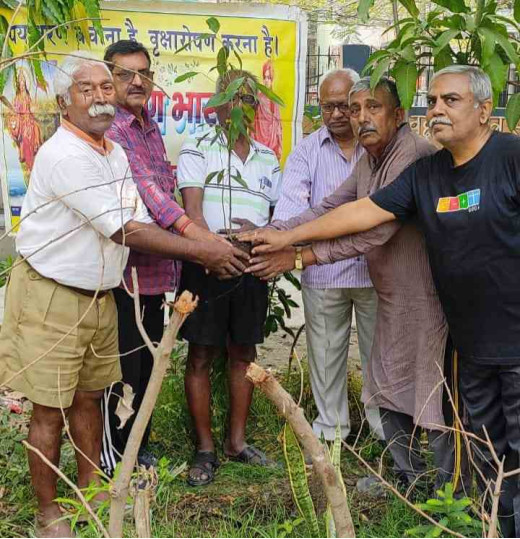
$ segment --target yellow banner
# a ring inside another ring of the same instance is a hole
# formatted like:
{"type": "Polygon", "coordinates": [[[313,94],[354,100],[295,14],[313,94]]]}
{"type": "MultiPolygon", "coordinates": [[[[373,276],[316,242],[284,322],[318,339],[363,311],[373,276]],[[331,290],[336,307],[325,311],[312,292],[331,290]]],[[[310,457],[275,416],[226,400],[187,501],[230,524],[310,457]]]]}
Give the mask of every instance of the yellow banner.
{"type": "MultiPolygon", "coordinates": [[[[90,25],[88,39],[61,28],[41,28],[45,33],[45,48],[50,54],[42,65],[47,88],[39,87],[25,60],[18,62],[18,85],[11,74],[5,89],[2,110],[2,145],[3,149],[2,180],[7,229],[18,221],[34,158],[41,144],[53,134],[59,122],[52,84],[53,75],[63,55],[78,49],[90,49],[102,59],[105,47],[121,39],[132,39],[143,43],[150,52],[156,85],[148,105],[150,112],[159,125],[165,141],[169,159],[175,165],[183,139],[200,125],[217,121],[215,112],[204,107],[214,92],[217,72],[211,69],[216,63],[217,50],[224,44],[228,46],[233,57],[235,52],[240,56],[244,68],[257,76],[260,82],[274,90],[285,102],[284,108],[274,104],[261,95],[255,124],[256,130],[255,138],[275,151],[283,163],[299,137],[303,104],[305,47],[302,43],[305,32],[298,10],[266,5],[239,7],[228,4],[174,4],[167,2],[152,2],[135,6],[131,3],[117,2],[117,9],[105,9],[102,13],[104,44],[90,25]],[[217,17],[221,26],[218,38],[208,37],[195,41],[200,34],[210,32],[205,20],[210,16],[217,17]],[[177,85],[174,81],[180,75],[191,70],[202,73],[177,85]],[[239,9],[246,13],[233,16],[239,9]],[[174,52],[186,46],[180,53],[174,52]]],[[[25,15],[22,11],[9,35],[10,41],[18,55],[27,50],[27,28],[25,15]]]]}

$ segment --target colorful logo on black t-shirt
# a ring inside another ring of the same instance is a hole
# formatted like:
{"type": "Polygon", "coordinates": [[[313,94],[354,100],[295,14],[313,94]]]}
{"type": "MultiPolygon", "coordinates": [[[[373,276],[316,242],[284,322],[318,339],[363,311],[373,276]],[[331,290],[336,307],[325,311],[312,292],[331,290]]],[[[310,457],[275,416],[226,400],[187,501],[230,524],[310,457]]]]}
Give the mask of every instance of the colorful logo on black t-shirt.
{"type": "Polygon", "coordinates": [[[475,189],[454,197],[445,197],[439,198],[437,206],[437,213],[442,213],[467,210],[468,211],[475,211],[479,209],[480,199],[480,189],[475,189]]]}

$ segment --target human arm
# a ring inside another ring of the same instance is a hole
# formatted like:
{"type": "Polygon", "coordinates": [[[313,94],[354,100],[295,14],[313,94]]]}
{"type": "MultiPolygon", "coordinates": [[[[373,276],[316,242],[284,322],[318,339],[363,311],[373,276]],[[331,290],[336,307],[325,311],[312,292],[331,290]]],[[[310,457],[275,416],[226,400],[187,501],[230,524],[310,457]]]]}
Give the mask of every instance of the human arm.
{"type": "MultiPolygon", "coordinates": [[[[295,269],[296,253],[296,247],[290,246],[282,250],[277,252],[256,255],[250,260],[250,264],[245,271],[245,273],[250,273],[262,280],[268,280],[273,278],[282,273],[295,269]]],[[[302,262],[304,268],[316,264],[316,258],[310,246],[302,247],[302,262]]]]}
{"type": "MultiPolygon", "coordinates": [[[[284,215],[284,212],[278,212],[278,204],[275,211],[274,220],[267,226],[277,230],[289,230],[320,217],[329,211],[345,203],[357,200],[357,186],[358,176],[356,167],[352,173],[333,193],[326,197],[315,207],[310,207],[299,214],[286,220],[277,219],[277,215],[284,215]]],[[[287,188],[283,182],[282,193],[287,188]]],[[[284,181],[285,183],[285,172],[284,174],[284,181]]]]}
{"type": "MultiPolygon", "coordinates": [[[[374,248],[384,244],[400,230],[402,224],[396,220],[377,226],[370,230],[351,235],[347,235],[331,240],[318,241],[302,248],[302,258],[303,268],[314,265],[324,265],[366,254],[374,248]]],[[[257,254],[250,259],[246,273],[250,273],[262,279],[270,279],[283,272],[290,271],[295,268],[296,249],[290,246],[277,252],[257,254]]]]}
{"type": "Polygon", "coordinates": [[[302,224],[291,230],[281,231],[266,228],[245,233],[240,236],[241,241],[250,241],[257,246],[253,250],[253,254],[275,252],[283,249],[288,246],[300,243],[331,239],[368,230],[378,225],[395,219],[394,214],[382,209],[369,198],[365,198],[340,206],[316,219],[302,224]]]}
{"type": "Polygon", "coordinates": [[[119,178],[110,183],[105,181],[98,165],[85,157],[72,156],[63,158],[50,173],[50,187],[55,200],[69,207],[77,216],[95,229],[98,233],[119,243],[125,238],[125,245],[132,247],[139,251],[156,254],[165,258],[176,258],[200,263],[217,272],[222,276],[226,274],[235,275],[243,270],[244,266],[241,260],[248,260],[243,254],[228,244],[215,248],[203,242],[195,242],[178,236],[161,229],[158,225],[140,221],[150,220],[148,215],[132,181],[119,178]]]}
{"type": "Polygon", "coordinates": [[[278,194],[275,209],[273,216],[273,221],[285,221],[308,210],[311,206],[310,200],[313,177],[311,169],[312,163],[310,160],[309,151],[303,143],[297,146],[289,156],[285,165],[283,174],[277,190],[278,194]]]}
{"type": "Polygon", "coordinates": [[[379,225],[372,229],[350,235],[343,236],[335,239],[315,242],[310,247],[315,257],[315,263],[321,265],[334,263],[338,261],[366,254],[376,247],[383,245],[391,239],[400,229],[402,225],[399,221],[393,221],[379,225]]]}
{"type": "Polygon", "coordinates": [[[237,276],[243,272],[248,258],[247,254],[226,242],[193,241],[168,232],[153,224],[142,223],[132,220],[125,223],[123,227],[115,232],[110,238],[117,243],[127,246],[134,250],[163,257],[194,262],[202,265],[222,278],[237,276]]]}
{"type": "Polygon", "coordinates": [[[187,216],[192,219],[194,223],[208,231],[210,231],[203,214],[203,200],[204,192],[203,188],[197,187],[188,187],[180,189],[187,216]]]}
{"type": "Polygon", "coordinates": [[[288,231],[278,231],[267,229],[258,230],[242,235],[242,241],[251,241],[256,244],[263,244],[252,249],[254,254],[278,251],[293,244],[331,239],[372,229],[379,225],[397,219],[406,219],[417,212],[415,193],[415,185],[416,163],[404,170],[393,183],[365,198],[341,206],[316,219],[288,231]]]}

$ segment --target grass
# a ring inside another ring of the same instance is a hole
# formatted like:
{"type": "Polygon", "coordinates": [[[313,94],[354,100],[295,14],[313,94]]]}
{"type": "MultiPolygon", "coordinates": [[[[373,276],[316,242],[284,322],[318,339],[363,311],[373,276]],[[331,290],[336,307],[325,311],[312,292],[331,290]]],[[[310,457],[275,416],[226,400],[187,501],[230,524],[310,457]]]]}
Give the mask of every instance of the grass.
{"type": "MultiPolygon", "coordinates": [[[[278,437],[282,429],[283,423],[270,402],[260,393],[256,392],[248,428],[248,440],[264,450],[281,466],[270,468],[246,466],[224,460],[214,483],[206,487],[193,488],[186,485],[185,473],[173,479],[167,471],[171,465],[179,465],[190,460],[193,452],[189,416],[186,408],[183,381],[183,350],[179,349],[173,358],[171,369],[166,379],[154,413],[151,449],[157,455],[167,458],[159,473],[159,485],[153,505],[152,532],[154,537],[310,537],[310,532],[300,518],[294,505],[278,437]]],[[[9,415],[3,407],[0,411],[0,437],[2,444],[0,455],[0,537],[25,537],[33,531],[35,504],[30,484],[25,451],[19,442],[26,437],[27,416],[9,415]]],[[[406,530],[418,524],[418,519],[413,512],[394,499],[374,500],[355,493],[355,481],[366,474],[351,455],[342,452],[342,467],[358,537],[402,537],[406,530]]],[[[222,363],[215,368],[213,376],[213,429],[220,454],[225,433],[227,406],[226,377],[222,363]]],[[[63,445],[61,467],[69,477],[74,478],[75,468],[72,448],[68,442],[63,445]]],[[[308,418],[314,415],[312,396],[306,379],[301,403],[308,418]]],[[[312,474],[309,481],[318,512],[325,509],[317,478],[312,474]]],[[[300,378],[296,371],[289,379],[285,378],[282,384],[297,398],[299,393],[300,378]]],[[[367,446],[362,455],[372,460],[380,455],[378,444],[369,444],[364,436],[360,442],[367,446]]],[[[81,537],[96,537],[96,530],[87,527],[77,530],[81,537]]],[[[59,496],[73,498],[70,490],[60,481],[59,496]]],[[[129,521],[125,531],[125,536],[134,536],[134,531],[129,521]]]]}

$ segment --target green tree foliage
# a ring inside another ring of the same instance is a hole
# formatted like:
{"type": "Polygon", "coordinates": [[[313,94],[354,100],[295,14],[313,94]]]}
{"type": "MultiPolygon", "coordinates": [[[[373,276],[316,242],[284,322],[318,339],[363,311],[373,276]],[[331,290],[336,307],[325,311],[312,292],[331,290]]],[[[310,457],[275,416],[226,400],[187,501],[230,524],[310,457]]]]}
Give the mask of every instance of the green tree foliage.
{"type": "MultiPolygon", "coordinates": [[[[371,73],[373,88],[387,71],[397,82],[400,97],[405,108],[411,107],[418,77],[428,64],[432,63],[436,71],[453,64],[478,65],[490,76],[496,106],[499,95],[507,85],[509,66],[513,64],[517,70],[520,62],[519,42],[520,26],[520,0],[514,0],[513,17],[504,16],[496,0],[478,0],[473,4],[468,0],[433,0],[434,8],[425,15],[421,15],[415,0],[398,0],[408,15],[386,30],[395,32],[396,36],[385,48],[372,54],[365,69],[371,73]]],[[[520,97],[514,95],[506,109],[506,118],[511,131],[515,128],[520,118],[520,97]]],[[[358,8],[358,13],[362,21],[367,21],[374,0],[360,0],[358,8]]]]}
{"type": "Polygon", "coordinates": [[[2,63],[0,69],[0,93],[2,92],[9,75],[9,71],[16,68],[14,63],[4,61],[14,57],[14,52],[11,44],[7,38],[10,27],[13,23],[20,3],[24,5],[28,30],[27,37],[27,52],[40,52],[42,55],[33,55],[25,57],[31,63],[35,75],[40,85],[45,88],[45,82],[41,68],[40,59],[44,52],[44,43],[42,27],[66,27],[72,29],[74,37],[82,34],[85,42],[90,45],[89,25],[92,24],[102,43],[104,39],[100,17],[100,9],[99,0],[25,0],[0,0],[0,8],[10,9],[8,17],[0,13],[0,46],[2,63]]]}

